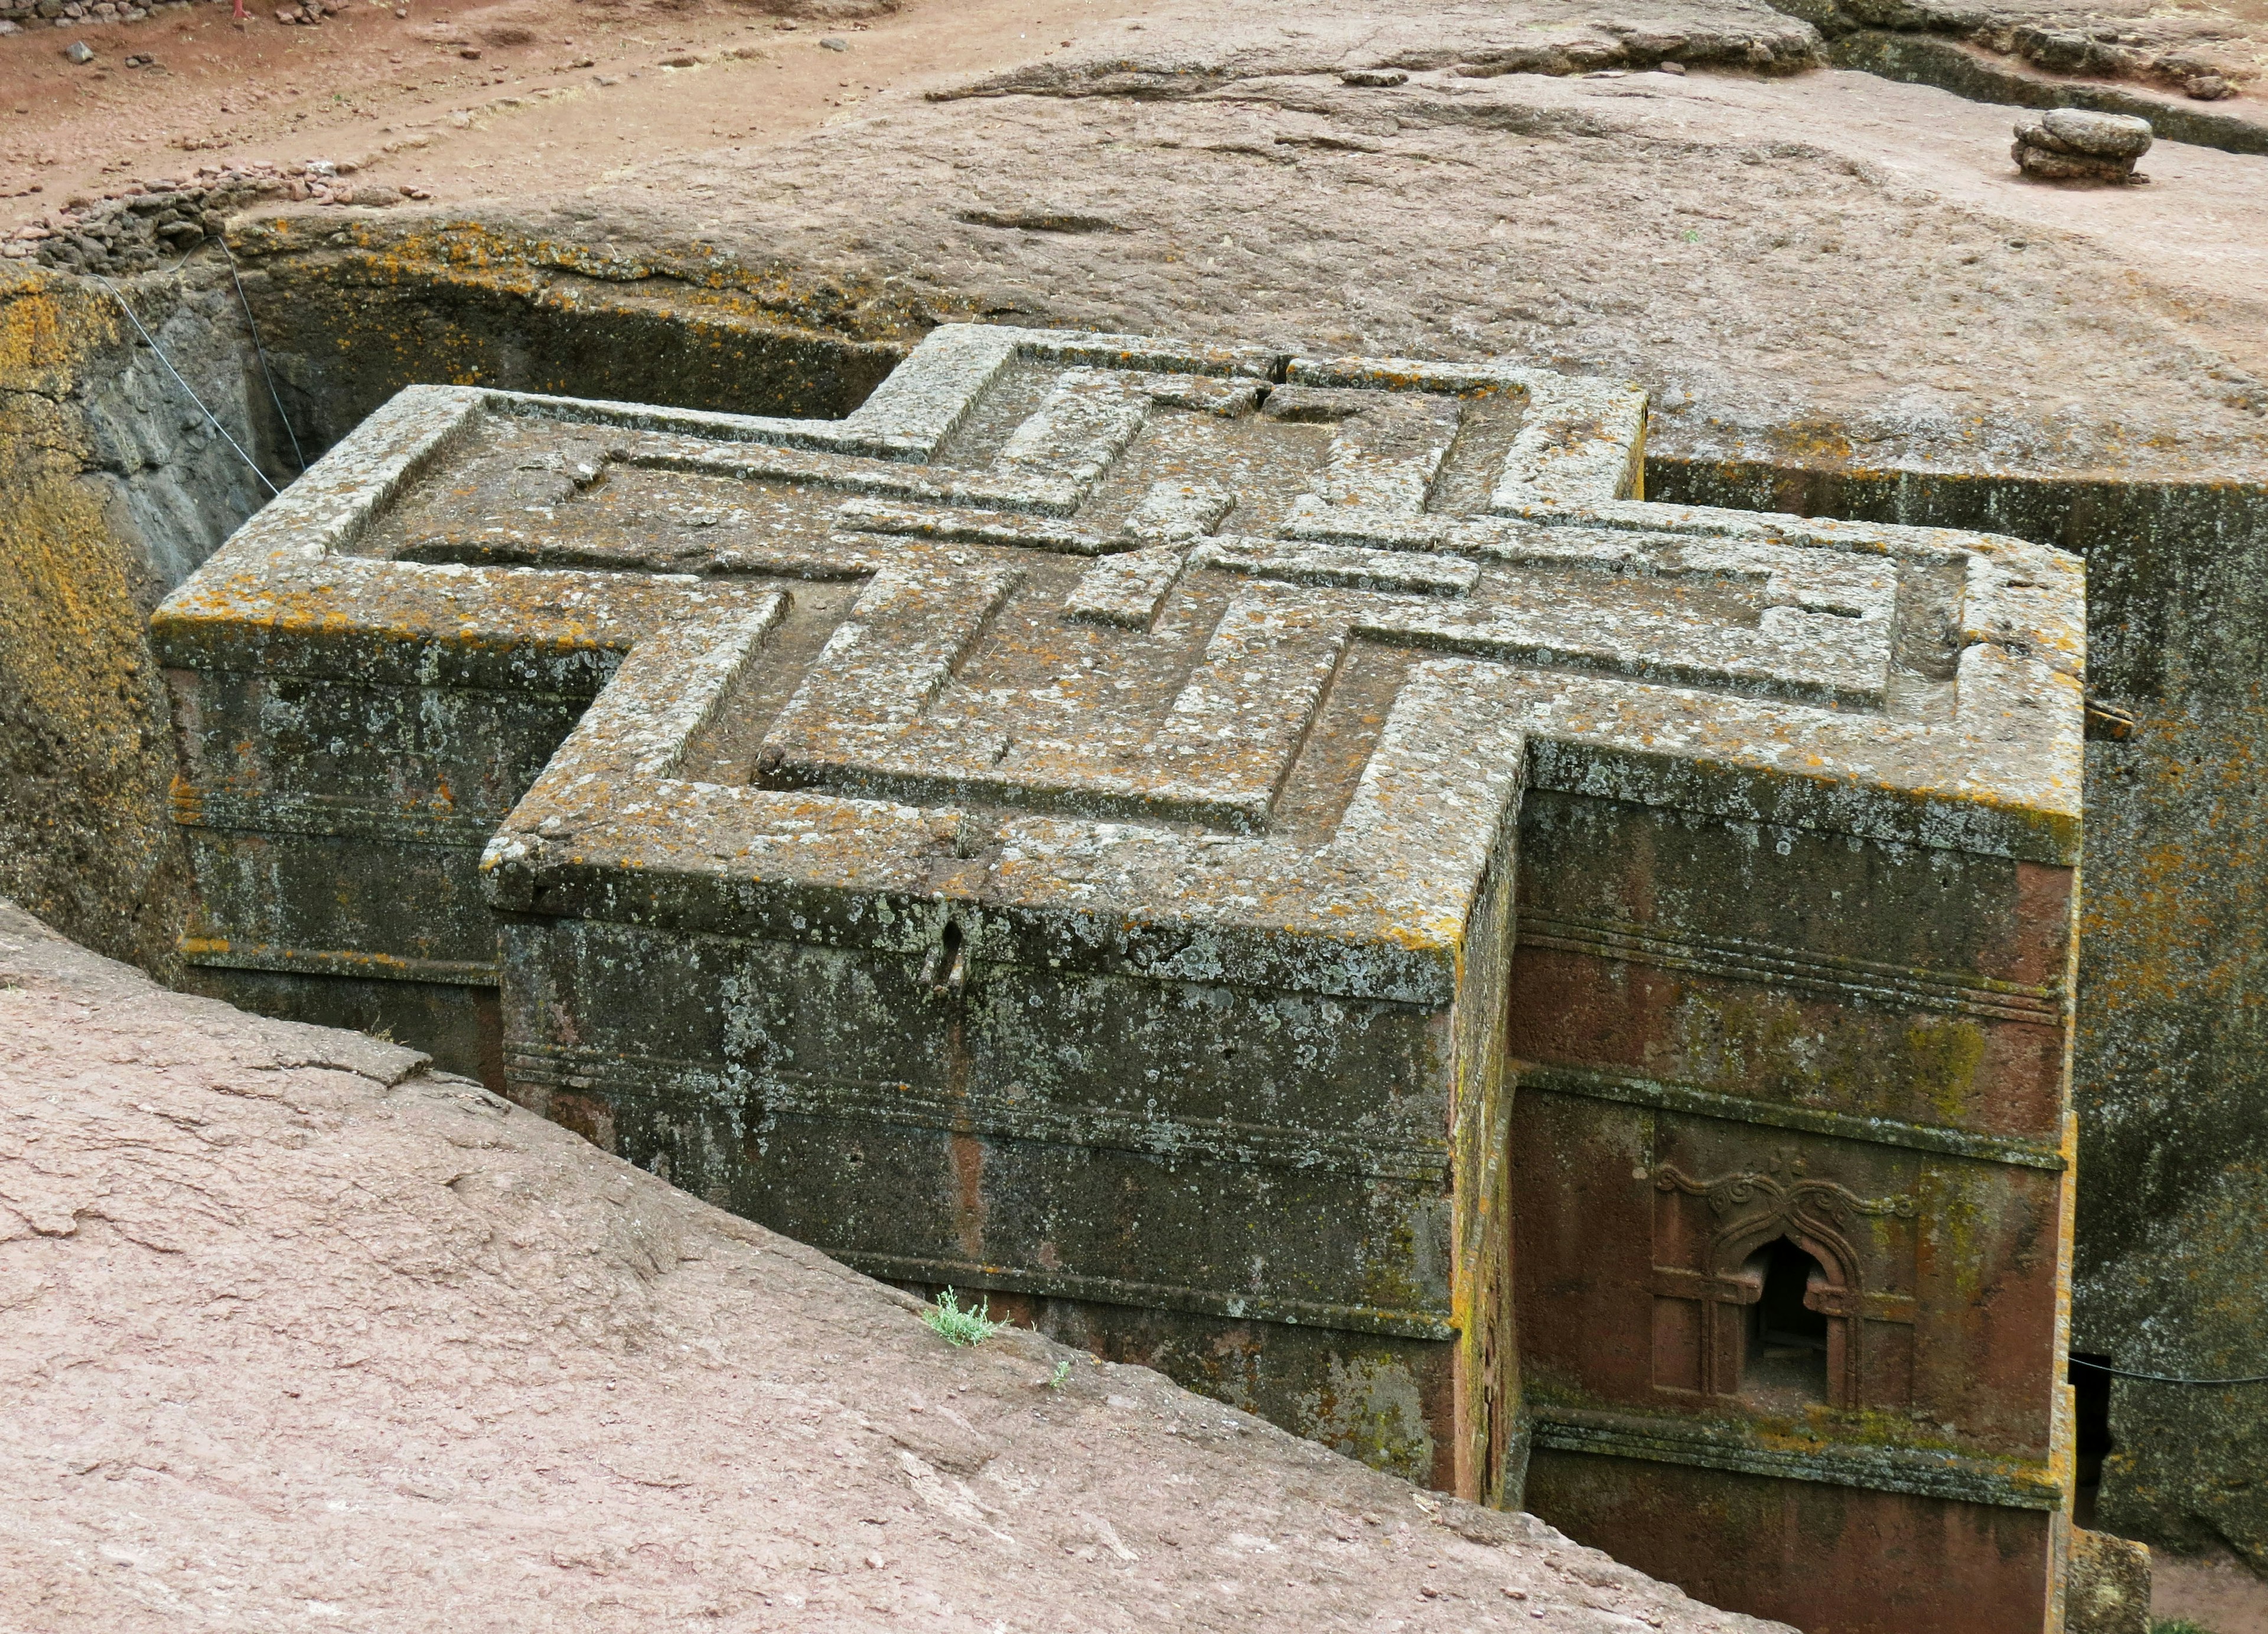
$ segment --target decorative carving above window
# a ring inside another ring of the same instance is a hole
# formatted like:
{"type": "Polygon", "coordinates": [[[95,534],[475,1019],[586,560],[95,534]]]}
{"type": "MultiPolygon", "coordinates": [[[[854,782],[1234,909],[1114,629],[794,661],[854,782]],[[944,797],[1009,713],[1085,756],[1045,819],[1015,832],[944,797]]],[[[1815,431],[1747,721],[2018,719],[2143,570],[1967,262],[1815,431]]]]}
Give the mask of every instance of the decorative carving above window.
{"type": "Polygon", "coordinates": [[[1913,1219],[1918,1211],[1911,1196],[1865,1197],[1832,1181],[1807,1177],[1794,1161],[1781,1174],[1748,1172],[1701,1181],[1667,1163],[1652,1170],[1651,1182],[1663,1202],[1656,1211],[1653,1295],[1653,1374],[1656,1388],[1740,1398],[1756,1380],[1748,1353],[1757,1339],[1749,1309],[1764,1295],[1761,1254],[1782,1238],[1818,1263],[1800,1302],[1825,1321],[1824,1402],[1831,1407],[1903,1407],[1911,1400],[1913,1298],[1869,1285],[1869,1260],[1879,1258],[1853,1240],[1852,1225],[1862,1218],[1913,1219]],[[1701,1199],[1711,1217],[1705,1223],[1692,1219],[1684,1198],[1701,1199]]]}

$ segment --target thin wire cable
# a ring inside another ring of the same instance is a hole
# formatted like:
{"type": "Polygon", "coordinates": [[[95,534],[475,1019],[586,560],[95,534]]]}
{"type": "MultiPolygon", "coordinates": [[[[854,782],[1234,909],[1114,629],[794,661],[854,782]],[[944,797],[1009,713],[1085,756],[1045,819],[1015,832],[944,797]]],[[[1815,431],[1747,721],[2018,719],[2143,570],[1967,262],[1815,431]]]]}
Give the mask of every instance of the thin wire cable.
{"type": "Polygon", "coordinates": [[[180,374],[144,326],[123,295],[107,279],[97,274],[94,278],[116,299],[144,341],[216,431],[269,489],[272,496],[279,495],[280,490],[225,428],[180,374]]]}
{"type": "Polygon", "coordinates": [[[2132,1371],[2076,1356],[2067,1358],[2071,1365],[2116,1376],[2146,1381],[2191,1386],[2215,1387],[2259,1384],[2268,1383],[2268,1374],[2215,1379],[2193,1378],[2132,1371]]]}
{"type": "Polygon", "coordinates": [[[300,443],[283,406],[259,330],[235,261],[224,238],[216,238],[230,267],[232,278],[271,399],[292,445],[296,469],[304,474],[306,466],[300,443]]]}

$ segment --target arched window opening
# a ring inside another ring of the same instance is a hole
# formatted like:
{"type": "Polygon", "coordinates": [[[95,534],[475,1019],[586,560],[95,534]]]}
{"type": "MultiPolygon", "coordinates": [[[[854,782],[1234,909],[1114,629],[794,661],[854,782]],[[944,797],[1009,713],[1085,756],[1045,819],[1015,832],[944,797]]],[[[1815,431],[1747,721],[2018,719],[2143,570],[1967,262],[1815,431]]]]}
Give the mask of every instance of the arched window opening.
{"type": "Polygon", "coordinates": [[[1825,1272],[1815,1257],[1783,1237],[1752,1255],[1745,1269],[1761,1283],[1761,1296],[1749,1309],[1749,1330],[1742,1378],[1742,1392],[1762,1406],[1786,1409],[1827,1401],[1828,1317],[1805,1305],[1807,1289],[1829,1282],[1825,1272]]]}

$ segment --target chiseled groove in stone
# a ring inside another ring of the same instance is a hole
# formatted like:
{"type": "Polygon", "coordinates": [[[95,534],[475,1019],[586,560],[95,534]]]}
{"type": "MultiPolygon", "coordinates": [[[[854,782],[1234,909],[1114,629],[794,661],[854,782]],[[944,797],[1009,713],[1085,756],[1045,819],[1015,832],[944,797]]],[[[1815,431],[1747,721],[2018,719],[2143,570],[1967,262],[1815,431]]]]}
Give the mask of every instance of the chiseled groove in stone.
{"type": "MultiPolygon", "coordinates": [[[[960,804],[996,805],[1035,813],[1105,821],[1142,821],[1212,827],[1237,834],[1257,833],[1265,824],[1267,811],[1263,793],[1222,792],[1171,779],[1149,780],[1094,773],[1076,766],[1057,776],[1027,766],[999,776],[973,769],[948,772],[924,770],[917,760],[900,759],[861,763],[843,762],[798,772],[809,784],[854,796],[932,807],[960,804]]],[[[1046,748],[1025,743],[1019,749],[1046,748]]]]}
{"type": "Polygon", "coordinates": [[[174,821],[180,825],[223,831],[363,838],[386,843],[460,850],[480,850],[510,814],[504,811],[431,810],[409,807],[378,807],[353,798],[315,794],[247,793],[176,784],[171,797],[174,821]]]}
{"type": "Polygon", "coordinates": [[[2068,1166],[2060,1151],[2038,1143],[1889,1118],[1862,1116],[1727,1094],[1681,1085],[1557,1066],[1524,1066],[1517,1072],[1519,1089],[1606,1100],[1729,1122],[1788,1129],[1869,1144],[1930,1152],[1980,1161],[2059,1172],[2068,1166]]]}
{"type": "Polygon", "coordinates": [[[1512,388],[1526,393],[1526,412],[1491,493],[1491,510],[1513,514],[1532,505],[1617,502],[1640,492],[1647,398],[1642,388],[1497,364],[1463,364],[1405,358],[1294,359],[1287,365],[1286,379],[1296,385],[1454,393],[1512,388]]]}
{"type": "Polygon", "coordinates": [[[937,575],[932,601],[901,613],[915,570],[894,570],[870,588],[766,740],[764,769],[794,783],[839,786],[911,801],[993,800],[1026,808],[1213,823],[1243,833],[1261,831],[1347,642],[1346,622],[1309,599],[1255,591],[1238,595],[1223,611],[1197,666],[1139,750],[1147,764],[1130,771],[1100,757],[1093,740],[965,740],[912,729],[943,684],[949,665],[975,644],[1007,588],[976,589],[1013,571],[998,568],[937,575]]]}
{"type": "Polygon", "coordinates": [[[1457,430],[1459,413],[1456,400],[1430,394],[1390,396],[1377,408],[1342,423],[1335,434],[1319,486],[1320,496],[1328,504],[1366,507],[1396,514],[1419,514],[1444,466],[1457,430]]]}
{"type": "Polygon", "coordinates": [[[1263,348],[1193,346],[1152,336],[1098,332],[1017,329],[989,331],[1014,335],[1020,358],[1082,367],[1110,368],[1160,374],[1226,375],[1260,381],[1283,379],[1289,355],[1263,348]]]}
{"type": "Polygon", "coordinates": [[[399,496],[458,445],[476,423],[485,395],[475,388],[413,385],[396,394],[249,519],[223,548],[247,556],[265,548],[273,561],[311,562],[349,548],[399,496]]]}
{"type": "Polygon", "coordinates": [[[630,775],[642,779],[674,777],[692,740],[711,725],[736,676],[787,613],[790,598],[777,591],[744,607],[713,614],[665,629],[631,652],[625,667],[668,661],[674,686],[657,709],[650,698],[627,708],[630,688],[610,689],[596,701],[577,729],[640,750],[630,762],[630,775]],[[665,643],[683,650],[665,655],[665,643]]]}
{"type": "Polygon", "coordinates": [[[2056,610],[2068,596],[2068,585],[2059,585],[2032,564],[2007,563],[1971,555],[1967,565],[1958,635],[1964,644],[1995,644],[2030,656],[2061,673],[2083,679],[2086,663],[2085,627],[2056,618],[2056,610]]]}
{"type": "MultiPolygon", "coordinates": [[[[992,1096],[972,1099],[919,1093],[908,1085],[762,1078],[753,1087],[762,1116],[844,1116],[909,1127],[998,1136],[1035,1143],[1120,1150],[1170,1159],[1185,1157],[1251,1166],[1312,1170],[1420,1182],[1438,1182],[1448,1157],[1447,1142],[1391,1143],[1286,1127],[1242,1124],[1232,1121],[1141,1116],[1091,1106],[1064,1108],[1037,1100],[992,1096]]],[[[659,1081],[721,1105],[741,1098],[725,1085],[714,1064],[685,1058],[602,1052],[570,1045],[514,1041],[506,1046],[508,1062],[519,1079],[574,1089],[612,1088],[637,1097],[651,1097],[659,1081]]]]}
{"type": "Polygon", "coordinates": [[[1064,617],[1145,630],[1151,629],[1164,602],[1182,575],[1189,554],[1183,547],[1159,545],[1101,558],[1079,578],[1065,601],[1064,617]]]}
{"type": "MultiPolygon", "coordinates": [[[[1883,556],[1871,567],[1863,553],[1808,548],[1777,539],[1725,541],[1663,532],[1649,535],[1625,529],[1546,527],[1507,519],[1404,518],[1362,509],[1334,512],[1315,505],[1300,511],[1278,529],[1279,537],[1317,542],[1476,557],[1512,567],[1576,568],[1652,579],[1691,580],[1753,585],[1765,593],[1769,611],[1787,608],[1888,623],[1896,615],[1898,582],[1895,563],[1883,556]]],[[[1952,619],[1959,609],[1948,606],[1943,615],[1952,619]]]]}
{"type": "Polygon", "coordinates": [[[605,400],[572,398],[494,388],[445,388],[467,393],[487,413],[642,432],[699,442],[773,445],[784,448],[852,453],[864,453],[865,441],[848,429],[850,421],[799,420],[605,400]]]}
{"type": "Polygon", "coordinates": [[[1512,364],[1491,363],[1465,364],[1433,359],[1356,357],[1325,359],[1295,357],[1288,359],[1284,378],[1287,385],[1314,387],[1461,394],[1510,387],[1527,394],[1532,406],[1537,385],[1548,386],[1569,378],[1552,375],[1512,364]]]}
{"type": "Polygon", "coordinates": [[[1531,387],[1529,411],[1512,445],[1490,507],[1501,513],[1543,498],[1560,500],[1633,500],[1642,490],[1644,445],[1648,400],[1642,387],[1547,376],[1531,387]]]}
{"type": "Polygon", "coordinates": [[[853,551],[838,550],[827,554],[788,548],[727,545],[703,550],[677,548],[644,553],[626,553],[604,545],[578,545],[530,530],[491,527],[475,533],[460,530],[432,533],[394,551],[389,560],[407,564],[535,568],[585,572],[693,573],[706,576],[736,575],[798,578],[811,581],[848,581],[868,577],[883,564],[853,551]]]}
{"type": "Polygon", "coordinates": [[[1838,659],[1855,670],[1871,654],[1826,652],[1808,674],[1793,661],[1787,644],[1733,626],[1700,626],[1635,615],[1597,619],[1589,629],[1581,629],[1571,608],[1557,618],[1544,612],[1494,607],[1445,613],[1423,604],[1400,603],[1363,609],[1354,619],[1356,634],[1396,644],[1513,662],[1534,669],[1586,673],[1665,688],[1685,688],[1878,714],[1882,707],[1887,666],[1855,673],[1830,667],[1838,659]],[[1649,640],[1627,638],[1629,624],[1650,624],[1649,640]]]}
{"type": "Polygon", "coordinates": [[[1127,539],[1145,543],[1183,543],[1212,532],[1235,506],[1234,493],[1210,481],[1159,480],[1152,482],[1121,529],[1127,539]]]}
{"type": "Polygon", "coordinates": [[[879,573],[830,639],[765,737],[760,762],[767,774],[808,782],[869,764],[889,752],[950,680],[953,673],[1023,578],[1021,570],[995,564],[958,570],[907,565],[879,573]]]}
{"type": "Polygon", "coordinates": [[[1101,556],[1131,549],[1138,541],[1109,536],[1048,520],[1030,519],[1020,515],[946,508],[894,505],[871,500],[846,501],[836,512],[839,526],[861,533],[1034,549],[1079,556],[1101,556]]]}
{"type": "Polygon", "coordinates": [[[1285,543],[1230,536],[1198,546],[1190,564],[1283,582],[1352,589],[1459,597],[1468,595],[1479,579],[1479,564],[1464,559],[1435,557],[1329,544],[1285,543]]]}
{"type": "Polygon", "coordinates": [[[1246,1166],[1319,1171],[1439,1185],[1450,1157],[1447,1141],[1411,1143],[1226,1120],[1134,1115],[1097,1106],[1062,1106],[1035,1098],[972,1093],[965,1096],[924,1093],[906,1084],[826,1080],[799,1074],[793,1080],[765,1075],[753,1087],[766,1115],[845,1119],[989,1136],[1046,1145],[1123,1151],[1165,1159],[1201,1159],[1246,1166]]]}
{"type": "Polygon", "coordinates": [[[1054,484],[1073,489],[1083,498],[1118,458],[1144,423],[1151,401],[1138,379],[1121,372],[1106,370],[1067,370],[1034,414],[1017,427],[992,464],[990,476],[1005,486],[1022,488],[1054,484]]]}
{"type": "Polygon", "coordinates": [[[1532,1419],[1536,1446],[1550,1450],[1607,1455],[1948,1499],[1998,1507],[2057,1511],[2064,1506],[2062,1490],[2050,1466],[2014,1461],[1989,1461],[1957,1454],[1889,1447],[1855,1451],[1807,1451],[1758,1445],[1734,1428],[1587,1411],[1538,1403],[1532,1419]]]}
{"type": "Polygon", "coordinates": [[[193,965],[310,975],[406,981],[465,986],[498,986],[502,976],[498,965],[490,961],[440,961],[350,950],[303,950],[192,935],[181,938],[178,946],[185,961],[193,965]]]}
{"type": "Polygon", "coordinates": [[[836,1249],[831,1257],[877,1278],[948,1284],[964,1290],[1021,1292],[1141,1308],[1159,1308],[1291,1326],[1318,1328],[1440,1341],[1455,1339],[1459,1329],[1445,1316],[1423,1312],[1310,1301],[1057,1271],[1035,1270],[979,1262],[836,1249]]]}
{"type": "Polygon", "coordinates": [[[1743,940],[1686,935],[1665,936],[1639,925],[1521,915],[1519,945],[1554,948],[1620,961],[1891,1001],[1901,1006],[2051,1026],[2058,1025],[2069,1010],[2069,991],[2061,981],[2042,985],[2018,984],[1977,975],[1878,964],[1862,960],[1743,940]]]}
{"type": "Polygon", "coordinates": [[[1961,618],[1966,641],[2003,646],[2075,677],[2085,668],[2084,565],[2065,551],[2010,536],[1944,528],[1619,500],[1606,503],[1539,501],[1506,514],[1540,526],[1609,529],[1733,540],[1893,557],[1916,563],[1962,563],[1966,585],[1961,618]],[[1970,596],[1981,600],[1975,616],[1966,610],[1970,596]],[[2009,593],[2036,590],[2053,593],[2045,596],[2009,593]]]}
{"type": "Polygon", "coordinates": [[[1263,411],[1269,418],[1294,423],[1331,423],[1335,428],[1314,498],[1330,507],[1354,507],[1396,516],[1420,514],[1454,444],[1461,416],[1458,400],[1435,393],[1388,393],[1290,384],[1270,394],[1263,411]]]}
{"type": "Polygon", "coordinates": [[[683,446],[630,449],[615,463],[634,469],[718,476],[748,481],[792,481],[825,490],[924,498],[939,497],[948,484],[924,467],[771,445],[705,445],[688,439],[683,446]]]}
{"type": "Polygon", "coordinates": [[[1247,590],[1224,607],[1202,659],[1149,741],[1148,749],[1161,757],[1174,755],[1171,773],[1154,781],[1175,799],[1218,799],[1239,813],[1227,826],[1259,832],[1312,725],[1351,634],[1346,624],[1308,600],[1247,590]]]}
{"type": "Polygon", "coordinates": [[[842,424],[846,434],[866,451],[900,459],[929,460],[963,419],[1000,369],[1018,355],[1021,337],[1016,331],[969,325],[948,325],[932,332],[918,349],[924,366],[895,370],[842,424]]]}
{"type": "Polygon", "coordinates": [[[757,481],[792,481],[842,492],[933,504],[1068,516],[1085,497],[1083,489],[1033,476],[1019,483],[993,480],[921,475],[937,467],[852,459],[769,446],[762,452],[644,452],[619,461],[631,467],[757,481]]]}
{"type": "Polygon", "coordinates": [[[599,1051],[569,1045],[507,1038],[503,1045],[506,1068],[514,1080],[556,1089],[614,1088],[650,1100],[667,1094],[723,1106],[740,1098],[726,1092],[717,1063],[706,1060],[622,1051],[599,1051]]]}

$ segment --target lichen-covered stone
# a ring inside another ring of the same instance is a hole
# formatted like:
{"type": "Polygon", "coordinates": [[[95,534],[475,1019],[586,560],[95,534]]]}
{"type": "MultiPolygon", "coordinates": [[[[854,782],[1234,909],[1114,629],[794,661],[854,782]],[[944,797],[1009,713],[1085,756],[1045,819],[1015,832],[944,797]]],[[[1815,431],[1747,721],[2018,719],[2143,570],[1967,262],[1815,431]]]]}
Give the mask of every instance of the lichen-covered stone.
{"type": "Polygon", "coordinates": [[[2071,557],[1998,537],[1650,504],[1637,497],[1645,401],[1635,390],[1500,365],[1300,357],[1108,335],[948,326],[842,422],[771,420],[429,386],[404,392],[258,518],[158,615],[188,762],[178,799],[205,894],[189,957],[255,983],[402,983],[472,1040],[501,992],[494,1069],[513,1094],[695,1190],[902,1283],[984,1290],[1061,1335],[1145,1360],[1392,1469],[1499,1503],[1532,1490],[1690,1577],[1740,1556],[1730,1600],[1853,1629],[1914,1627],[1917,1588],[1886,1536],[1934,1536],[1962,1630],[2044,1629],[2056,1602],[2070,1452],[2056,1385],[2067,1287],[2069,973],[2080,790],[2082,580],[2071,557]],[[1616,1482],[1627,1468],[1681,1495],[1678,1526],[1616,1482]]]}
{"type": "Polygon", "coordinates": [[[2013,158],[2025,173],[2049,180],[2093,180],[2122,183],[2134,179],[2133,165],[2153,144],[2150,121],[2139,117],[2069,108],[2057,108],[2016,125],[2013,158]]]}

